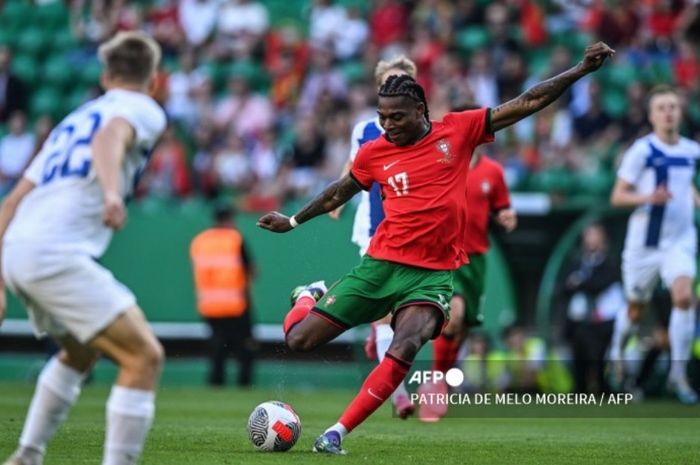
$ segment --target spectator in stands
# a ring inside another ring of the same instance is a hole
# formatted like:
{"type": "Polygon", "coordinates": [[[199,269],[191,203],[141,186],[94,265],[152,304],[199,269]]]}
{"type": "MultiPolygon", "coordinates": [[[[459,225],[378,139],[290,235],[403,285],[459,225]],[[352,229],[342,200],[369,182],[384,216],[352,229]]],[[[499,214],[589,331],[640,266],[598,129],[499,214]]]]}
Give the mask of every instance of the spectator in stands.
{"type": "Polygon", "coordinates": [[[117,21],[120,6],[107,0],[91,0],[87,12],[85,10],[85,0],[78,0],[71,2],[70,19],[70,24],[73,35],[88,48],[85,52],[92,54],[97,45],[101,43],[113,35],[116,29],[117,21]]]}
{"type": "Polygon", "coordinates": [[[0,123],[4,123],[8,120],[9,116],[19,110],[26,111],[27,97],[27,93],[24,82],[11,72],[11,67],[12,55],[11,51],[8,47],[0,45],[0,123]]]}
{"type": "Polygon", "coordinates": [[[601,88],[599,84],[595,81],[591,81],[588,87],[589,91],[589,104],[586,112],[574,120],[574,128],[577,138],[580,143],[585,144],[600,136],[601,133],[607,129],[612,122],[612,118],[607,113],[602,105],[601,88]]]}
{"type": "Polygon", "coordinates": [[[286,154],[284,168],[281,173],[288,192],[293,197],[310,195],[318,185],[320,178],[320,170],[325,160],[326,152],[326,141],[319,129],[319,123],[314,116],[307,116],[298,119],[295,130],[295,140],[289,152],[286,154]]]}
{"type": "Polygon", "coordinates": [[[544,343],[541,339],[534,337],[528,337],[524,328],[513,324],[503,331],[503,338],[507,348],[506,357],[506,363],[508,374],[508,392],[536,392],[540,390],[540,384],[538,380],[538,375],[545,365],[546,352],[544,343]]]}
{"type": "Polygon", "coordinates": [[[195,147],[192,159],[192,163],[195,187],[199,193],[210,199],[216,198],[218,194],[218,182],[214,166],[214,129],[213,124],[204,123],[197,127],[194,134],[194,141],[195,147]]]}
{"type": "Polygon", "coordinates": [[[214,45],[215,55],[220,58],[250,59],[258,50],[261,46],[261,41],[269,26],[268,11],[262,3],[245,0],[225,0],[219,9],[216,31],[216,36],[214,45]]]}
{"type": "Polygon", "coordinates": [[[342,5],[334,5],[332,0],[313,0],[313,4],[310,11],[309,26],[309,39],[313,47],[332,47],[338,34],[345,26],[347,18],[347,13],[345,9],[342,5]]]}
{"type": "Polygon", "coordinates": [[[580,251],[564,270],[563,287],[561,291],[567,304],[567,338],[572,348],[574,380],[577,392],[597,393],[609,391],[604,377],[605,356],[612,335],[615,316],[618,309],[624,306],[624,297],[620,280],[619,265],[609,249],[607,233],[601,224],[591,224],[583,231],[580,251]]]}
{"type": "Polygon", "coordinates": [[[501,100],[499,98],[496,76],[492,67],[489,56],[485,51],[476,51],[471,57],[469,70],[467,76],[467,80],[473,92],[476,99],[476,103],[480,106],[489,108],[497,106],[501,100]]]}
{"type": "Polygon", "coordinates": [[[462,387],[465,392],[475,393],[492,392],[504,392],[508,386],[509,376],[506,369],[507,365],[502,352],[492,351],[488,334],[473,330],[466,339],[464,348],[466,353],[464,357],[459,358],[463,359],[462,370],[465,377],[462,387]]]}
{"type": "Polygon", "coordinates": [[[326,46],[314,48],[312,57],[313,61],[313,68],[306,77],[298,104],[298,112],[302,115],[308,115],[316,110],[316,106],[323,94],[327,94],[332,98],[345,98],[347,94],[347,84],[344,77],[337,69],[333,67],[334,61],[334,56],[332,50],[326,46]]]}
{"type": "Polygon", "coordinates": [[[219,4],[219,0],[180,0],[178,15],[180,23],[184,32],[187,43],[196,49],[201,48],[211,36],[215,29],[218,16],[219,4]]]}
{"type": "Polygon", "coordinates": [[[369,28],[366,20],[362,17],[361,12],[357,7],[349,6],[347,10],[347,14],[344,24],[334,37],[334,48],[336,57],[340,60],[343,61],[359,57],[362,53],[363,49],[369,37],[369,28]]]}
{"type": "Polygon", "coordinates": [[[370,15],[369,26],[370,24],[370,36],[373,44],[377,46],[380,50],[388,46],[404,40],[406,32],[408,29],[408,20],[409,12],[404,4],[397,0],[377,0],[374,9],[370,15]]]}
{"type": "Polygon", "coordinates": [[[9,133],[0,140],[0,196],[9,192],[22,175],[26,167],[34,154],[35,145],[35,137],[31,132],[27,131],[26,122],[26,117],[22,111],[16,110],[11,116],[9,122],[9,133]]]}
{"type": "Polygon", "coordinates": [[[152,7],[147,17],[153,37],[158,41],[162,48],[164,55],[169,57],[177,54],[184,42],[184,33],[180,24],[178,13],[178,0],[162,0],[152,7]]]}
{"type": "Polygon", "coordinates": [[[198,123],[195,119],[197,115],[196,104],[194,97],[195,89],[207,78],[202,70],[196,67],[196,55],[192,49],[183,52],[180,56],[180,68],[169,76],[167,84],[168,93],[168,98],[165,107],[169,117],[175,121],[182,122],[191,127],[198,123]]]}
{"type": "Polygon", "coordinates": [[[217,103],[215,113],[215,121],[217,130],[226,133],[230,131],[235,131],[237,135],[246,139],[254,140],[264,131],[273,126],[275,116],[269,99],[267,95],[252,92],[250,87],[252,76],[250,69],[242,68],[231,72],[228,84],[228,95],[217,103]]]}
{"type": "Polygon", "coordinates": [[[172,125],[167,128],[153,153],[151,162],[141,185],[141,189],[154,196],[165,198],[181,198],[189,195],[192,189],[192,185],[187,164],[185,148],[183,144],[178,138],[172,125]]]}
{"type": "Polygon", "coordinates": [[[245,191],[249,189],[253,186],[254,179],[252,173],[251,165],[244,140],[235,131],[231,130],[226,137],[224,145],[218,150],[214,158],[213,165],[216,176],[220,187],[231,190],[238,191],[245,191]]]}
{"type": "Polygon", "coordinates": [[[193,268],[198,311],[210,328],[210,363],[209,384],[213,386],[223,386],[226,382],[226,361],[230,352],[235,352],[239,362],[238,381],[239,387],[248,387],[252,384],[254,356],[256,345],[252,332],[250,289],[251,282],[254,276],[254,266],[244,240],[234,222],[235,212],[230,205],[218,205],[215,209],[213,227],[204,231],[196,236],[191,243],[190,252],[193,268]]]}

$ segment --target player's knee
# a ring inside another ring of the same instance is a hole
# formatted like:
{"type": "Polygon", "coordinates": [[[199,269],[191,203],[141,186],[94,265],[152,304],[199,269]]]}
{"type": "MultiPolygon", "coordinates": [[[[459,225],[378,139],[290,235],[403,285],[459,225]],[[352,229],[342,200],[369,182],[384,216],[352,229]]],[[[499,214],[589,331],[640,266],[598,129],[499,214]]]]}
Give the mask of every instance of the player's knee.
{"type": "Polygon", "coordinates": [[[161,342],[155,341],[144,347],[139,356],[138,366],[139,370],[145,373],[159,373],[163,365],[165,358],[165,352],[161,342]]]}
{"type": "Polygon", "coordinates": [[[674,306],[683,309],[689,309],[692,305],[692,297],[690,292],[683,291],[681,292],[676,292],[674,296],[673,301],[674,306]]]}

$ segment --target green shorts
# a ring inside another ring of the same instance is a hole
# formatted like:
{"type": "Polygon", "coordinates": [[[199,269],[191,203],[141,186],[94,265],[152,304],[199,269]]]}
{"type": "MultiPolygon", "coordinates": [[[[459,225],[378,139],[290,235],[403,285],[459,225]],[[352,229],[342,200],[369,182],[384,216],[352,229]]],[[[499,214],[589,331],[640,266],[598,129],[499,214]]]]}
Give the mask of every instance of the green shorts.
{"type": "Polygon", "coordinates": [[[437,337],[442,329],[442,325],[449,320],[449,301],[453,291],[453,270],[438,271],[408,266],[364,256],[359,265],[333,285],[317,304],[313,312],[335,324],[345,329],[372,322],[384,317],[390,312],[396,315],[401,309],[417,304],[434,306],[440,313],[442,320],[433,337],[437,337]]]}
{"type": "Polygon", "coordinates": [[[469,254],[470,263],[462,266],[454,271],[454,292],[455,296],[461,296],[465,301],[465,313],[463,322],[465,327],[474,327],[482,325],[484,319],[482,311],[482,303],[485,285],[486,263],[486,258],[484,254],[469,254]]]}

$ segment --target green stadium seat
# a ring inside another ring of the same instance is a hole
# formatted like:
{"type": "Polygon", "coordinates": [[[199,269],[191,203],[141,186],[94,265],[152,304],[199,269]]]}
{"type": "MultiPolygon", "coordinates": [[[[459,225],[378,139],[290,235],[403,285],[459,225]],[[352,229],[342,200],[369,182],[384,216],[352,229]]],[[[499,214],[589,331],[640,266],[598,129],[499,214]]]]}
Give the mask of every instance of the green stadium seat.
{"type": "Polygon", "coordinates": [[[488,41],[488,32],[486,28],[481,26],[469,26],[457,32],[455,39],[457,47],[464,52],[471,53],[476,50],[485,47],[488,41]]]}
{"type": "Polygon", "coordinates": [[[48,32],[37,27],[33,27],[22,30],[18,35],[16,42],[16,50],[21,53],[31,54],[36,57],[40,56],[44,51],[44,45],[47,45],[51,40],[48,32]]]}
{"type": "Polygon", "coordinates": [[[94,85],[98,84],[99,82],[101,71],[101,67],[100,63],[96,60],[92,60],[86,64],[80,72],[81,83],[87,86],[94,85]]]}
{"type": "Polygon", "coordinates": [[[69,94],[67,98],[63,99],[64,112],[68,113],[81,105],[87,101],[88,97],[88,88],[80,86],[69,94]]]}
{"type": "Polygon", "coordinates": [[[235,76],[241,76],[247,79],[252,89],[256,91],[266,91],[269,85],[269,77],[264,69],[257,64],[247,61],[240,61],[234,63],[225,69],[224,82],[235,76]]]}
{"type": "Polygon", "coordinates": [[[0,22],[0,46],[12,46],[14,41],[15,35],[11,33],[9,29],[5,28],[0,22]]]}
{"type": "Polygon", "coordinates": [[[291,21],[298,25],[305,31],[308,27],[308,19],[306,16],[309,9],[310,0],[298,0],[294,1],[286,0],[265,0],[264,3],[267,8],[270,18],[271,24],[276,26],[282,23],[291,21]]]}
{"type": "Polygon", "coordinates": [[[17,1],[7,1],[1,11],[0,15],[3,21],[3,26],[13,31],[19,31],[30,25],[34,21],[33,8],[28,2],[17,1]]]}
{"type": "Polygon", "coordinates": [[[47,83],[57,88],[61,88],[65,89],[73,79],[74,74],[73,69],[60,54],[51,56],[44,64],[41,77],[47,83]]]}
{"type": "Polygon", "coordinates": [[[619,89],[624,90],[632,83],[640,79],[640,75],[635,67],[628,64],[624,64],[620,63],[610,67],[606,76],[608,85],[616,86],[619,89]]]}
{"type": "Polygon", "coordinates": [[[63,104],[60,92],[50,87],[43,87],[33,94],[30,101],[30,114],[35,118],[45,114],[50,115],[57,122],[63,115],[63,104]]]}
{"type": "Polygon", "coordinates": [[[37,16],[41,25],[48,30],[55,30],[64,29],[69,27],[69,13],[68,9],[63,1],[54,1],[54,2],[38,6],[35,7],[37,16]]]}
{"type": "Polygon", "coordinates": [[[576,176],[568,170],[557,168],[553,168],[540,171],[531,175],[528,181],[530,191],[541,192],[564,195],[575,192],[577,185],[576,176]]]}
{"type": "Polygon", "coordinates": [[[54,32],[51,45],[54,52],[64,52],[72,49],[78,46],[79,43],[69,28],[61,29],[54,32]]]}
{"type": "Polygon", "coordinates": [[[367,70],[363,62],[359,61],[350,61],[340,65],[340,69],[345,78],[347,82],[351,84],[361,82],[365,80],[368,75],[367,70]]]}
{"type": "Polygon", "coordinates": [[[597,196],[606,196],[611,192],[614,181],[614,176],[610,171],[601,170],[601,171],[589,174],[582,174],[577,176],[578,193],[589,194],[597,196]]]}
{"type": "Polygon", "coordinates": [[[603,107],[609,115],[614,118],[621,117],[625,112],[627,108],[627,98],[624,91],[608,87],[603,89],[602,101],[603,107]]]}
{"type": "Polygon", "coordinates": [[[32,56],[22,54],[18,54],[13,57],[11,65],[13,73],[17,75],[22,81],[29,86],[33,86],[37,76],[37,66],[36,62],[32,56]]]}

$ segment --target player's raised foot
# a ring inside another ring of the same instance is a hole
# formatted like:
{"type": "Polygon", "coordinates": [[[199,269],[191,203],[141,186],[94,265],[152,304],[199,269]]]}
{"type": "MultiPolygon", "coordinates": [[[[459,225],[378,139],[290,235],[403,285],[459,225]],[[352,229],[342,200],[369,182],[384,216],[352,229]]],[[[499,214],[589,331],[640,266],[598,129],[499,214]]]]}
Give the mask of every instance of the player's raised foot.
{"type": "Polygon", "coordinates": [[[437,422],[447,413],[448,407],[445,397],[448,393],[448,384],[443,380],[436,382],[423,383],[418,389],[417,393],[419,394],[420,406],[418,416],[421,421],[426,422],[437,422]]]}
{"type": "Polygon", "coordinates": [[[699,399],[696,391],[691,387],[686,379],[678,379],[680,380],[669,379],[668,384],[668,389],[675,394],[675,395],[680,402],[687,405],[693,405],[697,403],[699,399]]]}
{"type": "Polygon", "coordinates": [[[393,401],[396,413],[398,417],[405,420],[410,416],[414,414],[415,410],[415,406],[411,402],[407,395],[399,395],[393,401]]]}
{"type": "Polygon", "coordinates": [[[309,296],[313,298],[317,301],[320,300],[327,291],[327,288],[324,281],[320,280],[307,285],[302,285],[295,287],[292,291],[290,295],[290,302],[292,307],[300,297],[305,296],[309,296]]]}
{"type": "Polygon", "coordinates": [[[328,431],[317,438],[311,451],[315,452],[336,455],[346,455],[347,453],[341,446],[341,439],[339,433],[332,431],[328,431]]]}

